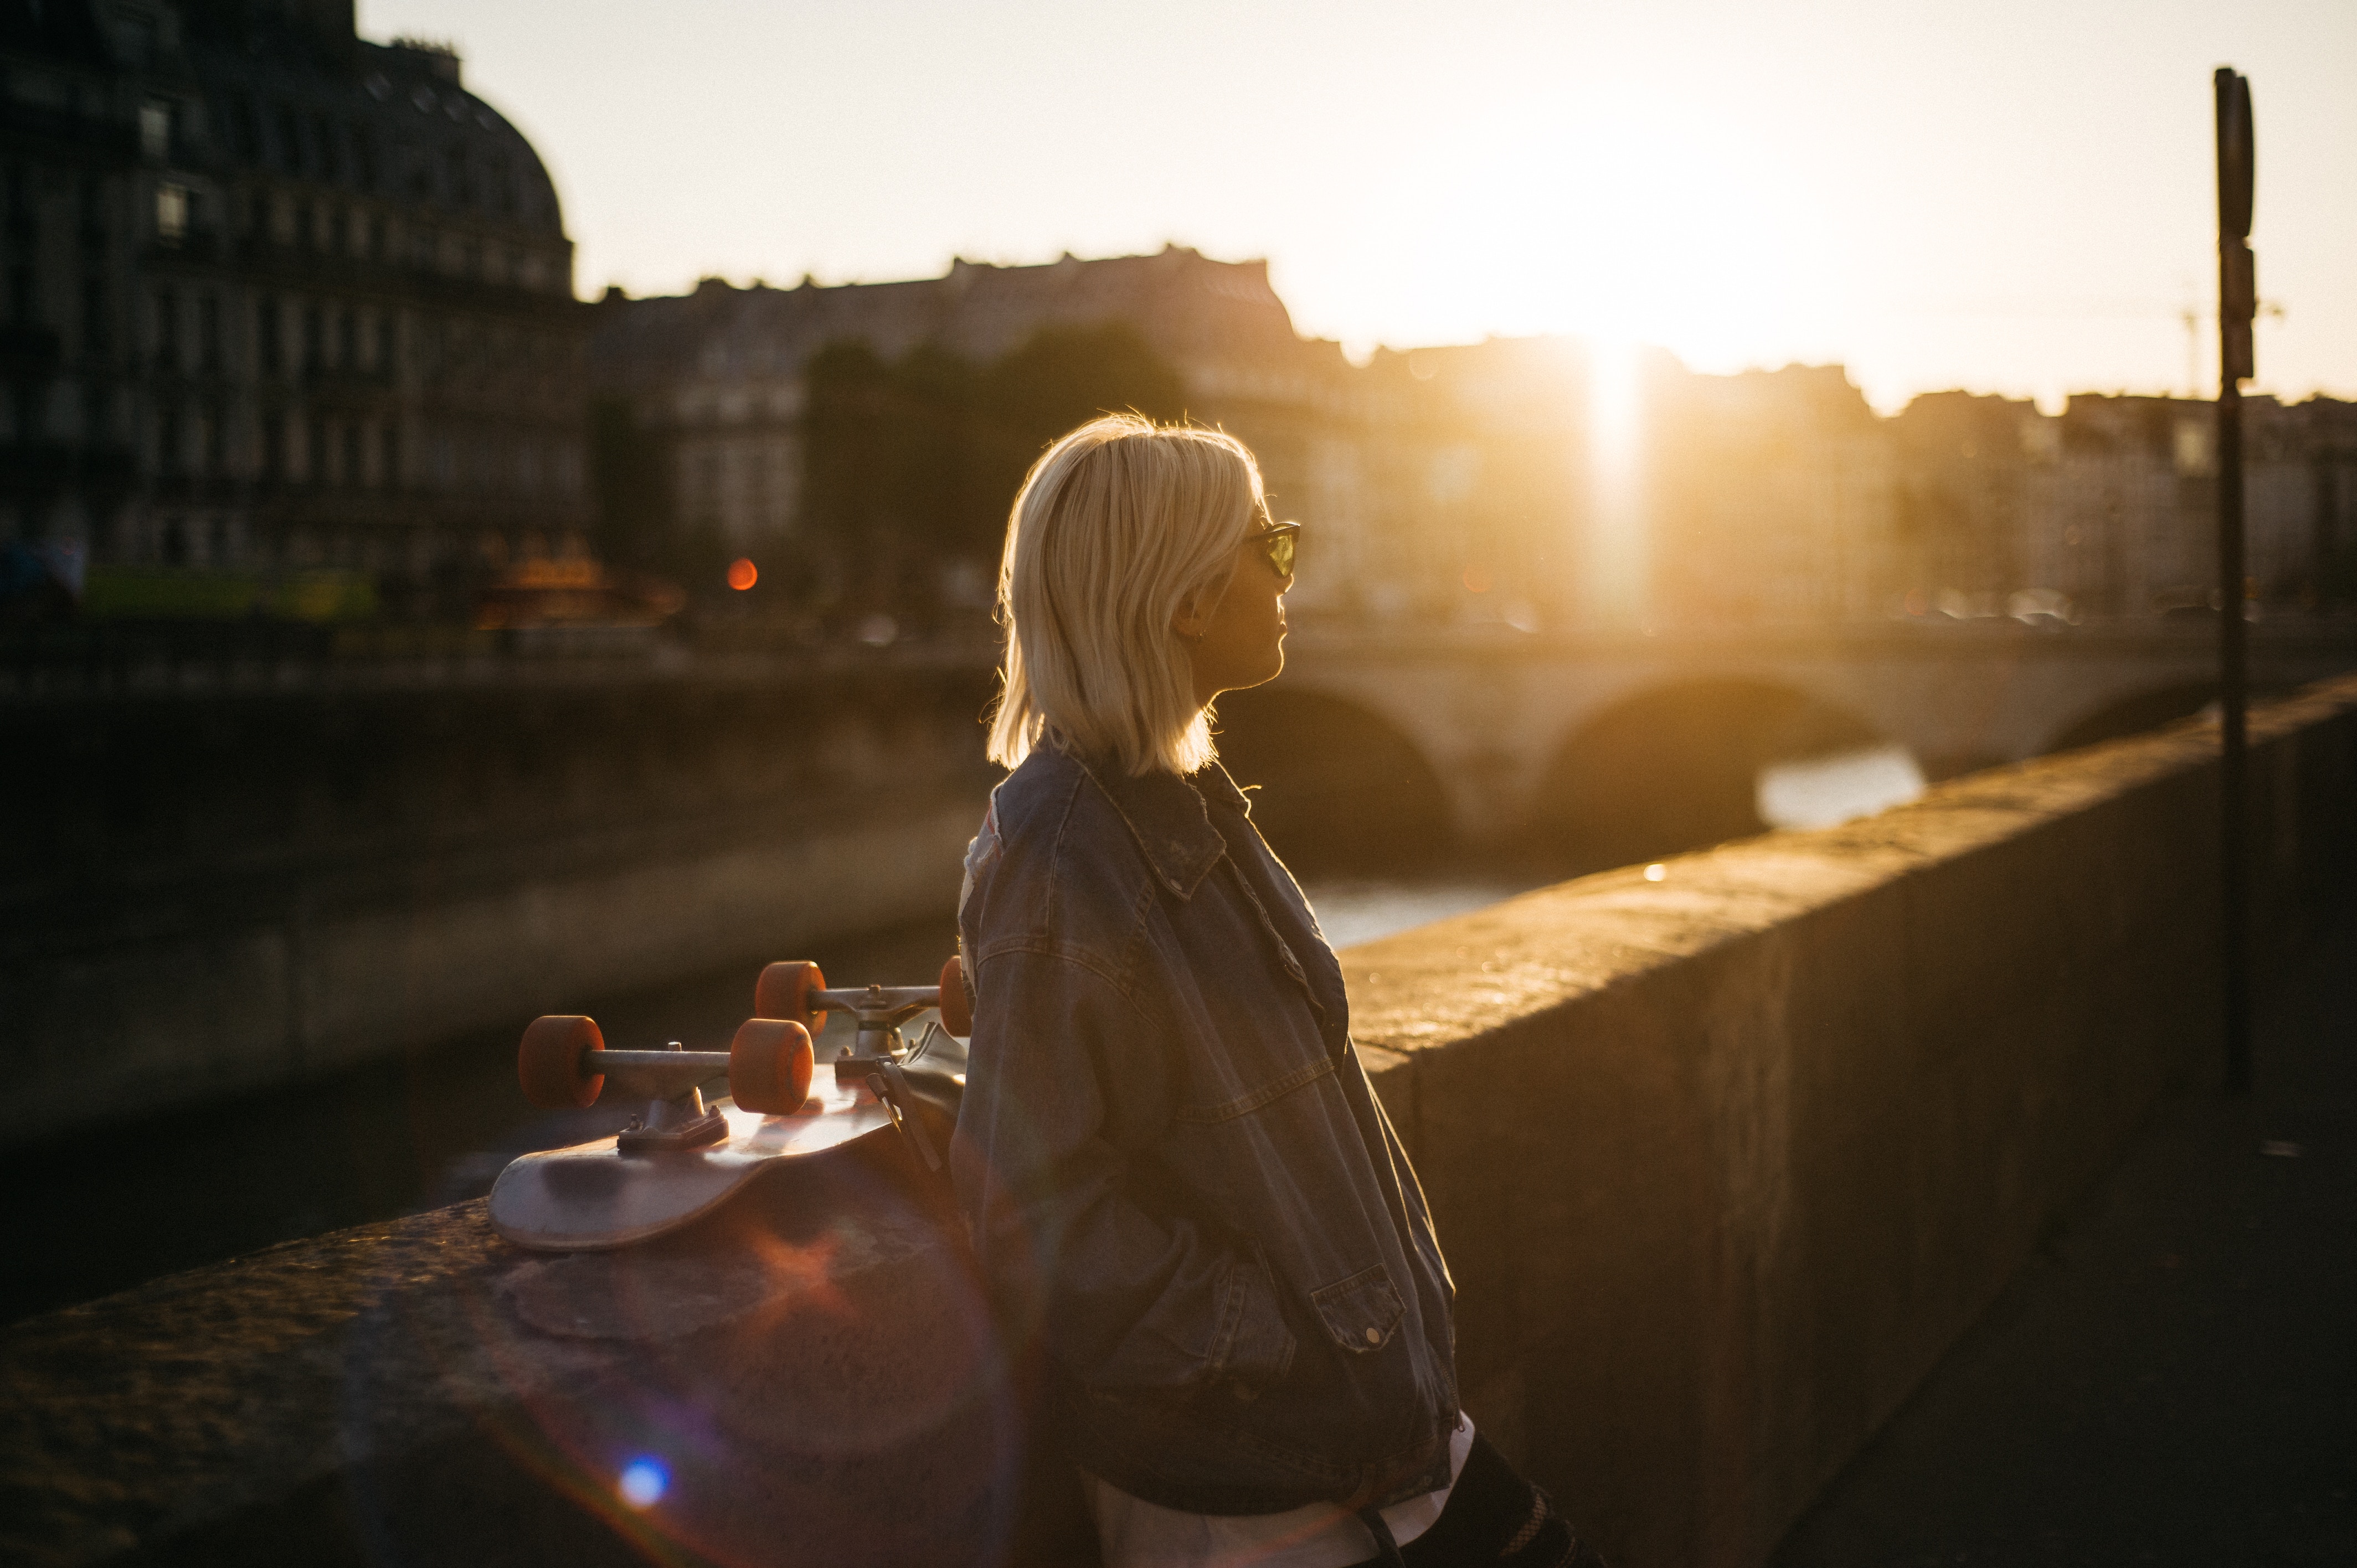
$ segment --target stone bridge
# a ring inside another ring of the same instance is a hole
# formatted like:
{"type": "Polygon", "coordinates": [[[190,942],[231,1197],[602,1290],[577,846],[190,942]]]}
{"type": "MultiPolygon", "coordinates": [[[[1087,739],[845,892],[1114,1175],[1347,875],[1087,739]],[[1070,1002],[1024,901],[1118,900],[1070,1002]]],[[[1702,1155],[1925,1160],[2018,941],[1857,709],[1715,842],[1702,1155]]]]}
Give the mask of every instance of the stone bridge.
{"type": "MultiPolygon", "coordinates": [[[[1467,843],[1500,842],[1556,815],[1595,809],[1596,774],[1684,767],[1705,751],[1737,769],[1746,790],[1756,765],[1885,742],[1904,745],[1934,779],[2133,732],[2194,713],[2215,697],[2217,657],[2214,626],[2040,628],[2002,622],[1625,637],[1528,637],[1503,628],[1400,638],[1308,631],[1289,642],[1287,673],[1268,696],[1229,700],[1241,725],[1265,715],[1288,739],[1374,725],[1394,736],[1445,803],[1447,824],[1467,843]],[[1352,713],[1314,714],[1319,703],[1352,713]]],[[[2357,667],[2357,626],[2254,626],[2253,688],[2277,692],[2357,667]]]]}

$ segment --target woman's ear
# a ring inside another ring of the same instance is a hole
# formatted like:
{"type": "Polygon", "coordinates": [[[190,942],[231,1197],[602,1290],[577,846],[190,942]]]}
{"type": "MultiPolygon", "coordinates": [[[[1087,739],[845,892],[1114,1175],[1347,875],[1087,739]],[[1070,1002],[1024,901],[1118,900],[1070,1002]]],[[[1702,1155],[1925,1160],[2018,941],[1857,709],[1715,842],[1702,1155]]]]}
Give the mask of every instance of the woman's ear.
{"type": "Polygon", "coordinates": [[[1216,599],[1208,588],[1200,588],[1181,601],[1172,617],[1170,628],[1182,640],[1190,643],[1199,641],[1205,633],[1210,612],[1209,606],[1216,603],[1216,599]]]}

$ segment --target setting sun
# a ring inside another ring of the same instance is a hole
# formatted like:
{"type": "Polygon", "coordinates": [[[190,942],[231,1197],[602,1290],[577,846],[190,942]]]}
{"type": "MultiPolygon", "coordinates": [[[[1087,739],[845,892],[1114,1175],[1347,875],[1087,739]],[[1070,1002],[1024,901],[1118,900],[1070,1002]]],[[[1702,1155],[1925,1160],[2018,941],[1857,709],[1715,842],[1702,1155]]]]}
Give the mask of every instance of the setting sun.
{"type": "Polygon", "coordinates": [[[1451,302],[1466,315],[1437,336],[1558,334],[1663,345],[1698,369],[1733,369],[1765,356],[1788,355],[1806,338],[1812,304],[1805,251],[1821,230],[1792,173],[1769,158],[1760,139],[1683,107],[1618,92],[1501,110],[1438,136],[1383,198],[1426,214],[1410,250],[1394,260],[1371,254],[1376,282],[1404,295],[1451,302]]]}

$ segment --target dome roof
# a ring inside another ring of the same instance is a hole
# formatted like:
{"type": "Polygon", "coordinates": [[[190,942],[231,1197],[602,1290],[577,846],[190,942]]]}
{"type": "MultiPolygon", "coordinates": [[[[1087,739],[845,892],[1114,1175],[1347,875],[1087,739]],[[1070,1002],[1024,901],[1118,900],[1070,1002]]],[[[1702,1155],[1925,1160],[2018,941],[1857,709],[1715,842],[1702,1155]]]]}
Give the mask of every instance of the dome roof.
{"type": "Polygon", "coordinates": [[[530,142],[493,107],[463,88],[456,55],[435,47],[353,40],[340,59],[302,37],[258,28],[242,38],[191,39],[186,57],[206,105],[206,124],[190,127],[192,148],[223,169],[250,168],[350,189],[354,194],[562,237],[563,221],[553,183],[530,142]]]}

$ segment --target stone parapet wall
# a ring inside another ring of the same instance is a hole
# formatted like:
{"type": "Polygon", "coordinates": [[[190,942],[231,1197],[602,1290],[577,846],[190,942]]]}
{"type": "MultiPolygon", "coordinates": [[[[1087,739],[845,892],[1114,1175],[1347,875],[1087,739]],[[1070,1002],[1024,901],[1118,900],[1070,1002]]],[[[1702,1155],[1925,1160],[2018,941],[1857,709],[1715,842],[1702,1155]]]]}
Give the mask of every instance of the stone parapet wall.
{"type": "MultiPolygon", "coordinates": [[[[2162,1096],[2217,1081],[2215,731],[2191,725],[1943,785],[1919,803],[1832,831],[1770,836],[1558,886],[1344,954],[1368,1065],[1416,1157],[1460,1290],[1460,1356],[1472,1413],[1623,1562],[1749,1568],[1915,1386],[2162,1096]]],[[[0,1332],[0,1557],[44,1563],[182,1560],[838,1563],[1056,1561],[1034,1543],[1014,1549],[1017,1413],[953,1247],[879,1166],[774,1182],[675,1241],[618,1255],[531,1258],[496,1242],[475,1205],[296,1243],[0,1332]],[[642,1457],[662,1462],[665,1496],[634,1509],[621,1484],[642,1457]]],[[[2253,805],[2262,952],[2286,944],[2357,881],[2357,681],[2338,681],[2255,713],[2253,805]]]]}
{"type": "MultiPolygon", "coordinates": [[[[1812,1498],[1908,1395],[2163,1095],[2221,1079],[2216,729],[2197,723],[1956,780],[1912,804],[1833,830],[1769,835],[1663,863],[1594,875],[1345,953],[1357,1036],[1421,1172],[1460,1292],[1460,1359],[1471,1412],[1604,1540],[1615,1561],[1739,1565],[1760,1563],[1812,1498]]],[[[2252,822],[2261,964],[2357,883],[2357,680],[2342,678],[2253,714],[2252,822]]]]}

